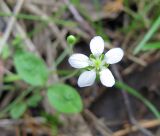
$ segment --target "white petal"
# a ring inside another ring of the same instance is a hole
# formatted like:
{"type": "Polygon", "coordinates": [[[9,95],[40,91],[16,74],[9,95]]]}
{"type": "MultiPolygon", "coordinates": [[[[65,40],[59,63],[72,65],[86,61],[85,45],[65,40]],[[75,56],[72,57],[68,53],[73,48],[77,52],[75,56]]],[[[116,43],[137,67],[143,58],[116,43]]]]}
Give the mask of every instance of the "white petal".
{"type": "Polygon", "coordinates": [[[102,54],[104,50],[104,43],[103,39],[99,36],[95,36],[90,42],[90,49],[92,53],[94,56],[98,56],[102,54]]]}
{"type": "Polygon", "coordinates": [[[123,50],[120,48],[112,48],[114,49],[110,49],[105,55],[105,57],[106,63],[111,64],[113,64],[119,62],[122,58],[124,54],[123,50]]]}
{"type": "Polygon", "coordinates": [[[111,87],[115,84],[115,80],[110,70],[108,69],[103,69],[100,73],[100,80],[103,85],[107,87],[111,87]]]}
{"type": "Polygon", "coordinates": [[[77,53],[78,54],[72,54],[74,55],[70,56],[68,60],[70,65],[75,68],[84,68],[88,66],[89,66],[90,62],[88,57],[86,55],[77,53]]]}
{"type": "Polygon", "coordinates": [[[93,85],[96,78],[96,73],[93,69],[92,71],[86,71],[82,73],[79,77],[78,82],[78,86],[80,87],[84,87],[93,85]]]}

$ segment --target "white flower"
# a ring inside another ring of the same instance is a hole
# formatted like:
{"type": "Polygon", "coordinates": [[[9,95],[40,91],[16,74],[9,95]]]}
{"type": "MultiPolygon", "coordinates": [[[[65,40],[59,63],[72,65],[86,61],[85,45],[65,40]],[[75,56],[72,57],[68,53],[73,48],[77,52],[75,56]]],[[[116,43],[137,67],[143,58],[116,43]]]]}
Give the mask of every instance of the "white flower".
{"type": "Polygon", "coordinates": [[[82,73],[79,77],[78,82],[78,86],[80,87],[84,87],[93,85],[96,78],[96,74],[100,76],[100,80],[103,85],[107,87],[111,87],[115,84],[115,80],[111,72],[108,68],[109,64],[114,64],[120,61],[122,58],[124,54],[122,49],[120,48],[115,48],[111,49],[105,54],[103,54],[104,48],[104,43],[103,39],[99,36],[95,36],[90,42],[90,49],[92,53],[89,58],[86,55],[78,53],[76,54],[71,55],[68,60],[70,65],[75,68],[86,68],[87,70],[82,73]]]}

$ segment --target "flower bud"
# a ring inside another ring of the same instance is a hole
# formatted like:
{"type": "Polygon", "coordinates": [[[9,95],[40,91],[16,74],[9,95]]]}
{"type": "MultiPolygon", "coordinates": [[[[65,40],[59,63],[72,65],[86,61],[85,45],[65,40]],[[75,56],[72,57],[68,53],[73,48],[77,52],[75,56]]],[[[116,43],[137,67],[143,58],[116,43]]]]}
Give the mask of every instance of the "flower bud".
{"type": "Polygon", "coordinates": [[[75,36],[71,35],[70,34],[67,38],[67,42],[68,44],[73,46],[76,42],[77,41],[75,36]]]}

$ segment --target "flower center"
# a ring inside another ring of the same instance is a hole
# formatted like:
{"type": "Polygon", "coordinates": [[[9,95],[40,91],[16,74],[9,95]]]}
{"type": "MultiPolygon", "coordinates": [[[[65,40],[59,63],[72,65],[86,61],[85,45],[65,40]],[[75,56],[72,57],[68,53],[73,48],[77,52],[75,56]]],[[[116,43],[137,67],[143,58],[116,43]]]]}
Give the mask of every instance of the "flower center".
{"type": "Polygon", "coordinates": [[[90,56],[90,59],[92,63],[90,64],[91,65],[86,68],[89,70],[95,69],[97,72],[101,72],[99,71],[104,67],[108,68],[107,67],[110,65],[106,63],[104,57],[105,57],[104,54],[102,54],[98,57],[95,57],[92,53],[90,56]]]}
{"type": "Polygon", "coordinates": [[[100,70],[100,69],[102,62],[99,58],[97,59],[93,61],[95,62],[93,62],[96,69],[96,70],[100,70]]]}

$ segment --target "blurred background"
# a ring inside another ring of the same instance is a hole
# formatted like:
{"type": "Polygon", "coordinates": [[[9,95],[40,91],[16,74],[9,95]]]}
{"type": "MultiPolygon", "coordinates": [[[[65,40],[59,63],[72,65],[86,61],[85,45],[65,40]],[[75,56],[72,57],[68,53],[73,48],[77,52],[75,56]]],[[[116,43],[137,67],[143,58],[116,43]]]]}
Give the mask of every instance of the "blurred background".
{"type": "Polygon", "coordinates": [[[160,51],[160,0],[69,0],[0,0],[0,136],[160,136],[160,51]],[[73,53],[82,53],[88,56],[90,55],[89,42],[96,35],[102,36],[105,41],[105,52],[114,47],[119,47],[123,49],[125,54],[121,62],[109,67],[111,70],[116,80],[115,86],[111,88],[106,88],[97,80],[93,86],[82,88],[77,87],[77,80],[81,71],[72,68],[68,63],[69,56],[73,53]],[[77,40],[73,47],[69,45],[66,40],[69,35],[74,35],[77,40]],[[70,100],[70,96],[67,100],[61,97],[67,95],[69,91],[74,98],[70,100]],[[61,87],[54,86],[59,82],[61,87]]]}

